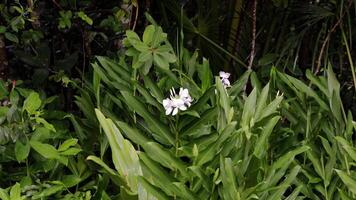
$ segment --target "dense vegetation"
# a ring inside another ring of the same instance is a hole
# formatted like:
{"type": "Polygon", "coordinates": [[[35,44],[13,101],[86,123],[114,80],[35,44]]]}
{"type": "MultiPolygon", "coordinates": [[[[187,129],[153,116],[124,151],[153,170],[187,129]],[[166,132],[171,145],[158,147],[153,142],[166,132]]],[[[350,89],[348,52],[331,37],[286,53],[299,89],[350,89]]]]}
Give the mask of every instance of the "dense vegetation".
{"type": "Polygon", "coordinates": [[[138,200],[185,199],[237,200],[262,199],[268,200],[281,199],[345,200],[356,199],[356,126],[355,117],[356,79],[354,60],[356,2],[352,0],[297,1],[289,0],[258,1],[230,0],[163,1],[59,0],[46,1],[34,0],[4,0],[0,5],[0,200],[36,199],[66,199],[71,200],[107,199],[138,200]]]}

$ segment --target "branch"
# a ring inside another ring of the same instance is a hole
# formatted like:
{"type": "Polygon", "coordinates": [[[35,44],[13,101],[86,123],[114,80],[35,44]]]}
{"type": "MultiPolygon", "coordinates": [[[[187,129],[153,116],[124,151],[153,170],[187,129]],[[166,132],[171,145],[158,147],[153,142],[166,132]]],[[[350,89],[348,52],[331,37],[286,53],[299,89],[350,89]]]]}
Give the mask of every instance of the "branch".
{"type": "Polygon", "coordinates": [[[341,15],[337,22],[334,25],[330,30],[327,35],[324,41],[323,42],[322,47],[321,47],[317,62],[317,66],[315,71],[314,74],[318,74],[320,70],[322,56],[323,56],[326,46],[326,45],[330,39],[332,33],[335,32],[336,28],[341,24],[343,18],[347,11],[351,6],[352,4],[352,0],[349,0],[349,2],[348,6],[345,10],[341,15]]]}
{"type": "Polygon", "coordinates": [[[254,0],[252,10],[252,36],[251,49],[249,62],[248,67],[249,70],[253,69],[252,68],[253,63],[256,51],[255,47],[256,43],[256,14],[257,4],[257,0],[254,0]]]}

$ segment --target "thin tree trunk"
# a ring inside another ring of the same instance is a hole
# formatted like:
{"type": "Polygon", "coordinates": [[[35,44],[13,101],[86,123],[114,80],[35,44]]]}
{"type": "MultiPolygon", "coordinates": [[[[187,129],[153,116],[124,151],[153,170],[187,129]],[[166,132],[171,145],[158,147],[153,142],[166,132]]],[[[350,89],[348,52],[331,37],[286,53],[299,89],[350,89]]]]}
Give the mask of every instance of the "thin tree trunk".
{"type": "Polygon", "coordinates": [[[249,70],[252,69],[254,59],[256,52],[256,46],[255,48],[256,42],[256,14],[257,4],[257,0],[254,0],[252,8],[252,33],[251,50],[250,57],[248,67],[249,70]]]}

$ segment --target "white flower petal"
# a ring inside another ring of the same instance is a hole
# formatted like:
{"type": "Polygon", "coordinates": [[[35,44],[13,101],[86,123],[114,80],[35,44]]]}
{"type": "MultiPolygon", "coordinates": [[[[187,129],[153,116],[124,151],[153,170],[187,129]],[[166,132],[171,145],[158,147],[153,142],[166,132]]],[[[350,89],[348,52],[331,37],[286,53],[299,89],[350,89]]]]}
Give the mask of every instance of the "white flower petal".
{"type": "Polygon", "coordinates": [[[228,79],[230,77],[230,73],[225,72],[221,71],[219,73],[220,78],[224,79],[228,79]]]}
{"type": "Polygon", "coordinates": [[[168,115],[172,112],[173,107],[169,107],[168,109],[167,107],[165,114],[168,115]]]}
{"type": "Polygon", "coordinates": [[[178,107],[175,107],[172,114],[173,116],[177,114],[178,112],[178,107]]]}
{"type": "Polygon", "coordinates": [[[167,99],[164,99],[162,103],[165,108],[166,108],[166,107],[171,105],[171,100],[169,98],[165,98],[167,99]]]}
{"type": "Polygon", "coordinates": [[[180,88],[179,96],[182,97],[187,98],[185,97],[190,97],[188,89],[186,89],[180,88]]]}
{"type": "Polygon", "coordinates": [[[224,87],[230,87],[230,81],[227,79],[222,79],[222,84],[223,82],[224,87]]]}
{"type": "Polygon", "coordinates": [[[179,109],[183,111],[187,110],[187,107],[184,105],[180,106],[179,109]]]}

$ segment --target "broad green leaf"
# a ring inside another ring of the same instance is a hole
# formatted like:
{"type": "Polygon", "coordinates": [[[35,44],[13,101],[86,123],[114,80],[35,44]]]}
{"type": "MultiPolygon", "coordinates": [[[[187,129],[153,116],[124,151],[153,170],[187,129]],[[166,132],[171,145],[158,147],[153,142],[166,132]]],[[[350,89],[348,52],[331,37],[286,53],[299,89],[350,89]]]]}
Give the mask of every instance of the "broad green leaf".
{"type": "Polygon", "coordinates": [[[60,152],[60,155],[67,156],[72,156],[76,155],[83,150],[79,148],[75,148],[71,147],[72,148],[69,148],[60,152]]]}
{"type": "Polygon", "coordinates": [[[70,188],[77,185],[78,184],[83,180],[79,177],[75,175],[64,175],[61,180],[61,182],[67,187],[65,188],[70,188]]]}
{"type": "Polygon", "coordinates": [[[19,160],[19,162],[24,160],[28,157],[30,150],[30,146],[29,142],[27,142],[24,144],[21,143],[20,140],[17,140],[15,144],[15,155],[18,162],[19,160]]]}
{"type": "Polygon", "coordinates": [[[25,110],[30,114],[34,114],[36,110],[38,110],[40,107],[42,102],[38,93],[34,92],[31,92],[27,98],[25,99],[23,107],[23,110],[25,110]]]}
{"type": "Polygon", "coordinates": [[[150,183],[154,183],[157,187],[161,188],[167,195],[171,196],[175,193],[176,189],[177,188],[173,186],[172,182],[176,182],[175,178],[168,173],[165,168],[164,168],[156,162],[155,162],[151,159],[150,159],[146,153],[140,152],[139,155],[140,159],[142,162],[141,164],[143,172],[145,179],[149,181],[150,183]]]}
{"type": "Polygon", "coordinates": [[[168,151],[167,151],[163,148],[158,143],[152,142],[147,142],[143,147],[149,157],[153,160],[172,170],[176,170],[178,169],[182,174],[182,175],[187,177],[187,173],[185,164],[180,160],[173,155],[168,151]]]}
{"type": "Polygon", "coordinates": [[[11,187],[10,194],[10,199],[13,200],[20,200],[25,199],[25,197],[21,197],[21,185],[18,183],[15,184],[15,185],[11,187]]]}
{"type": "Polygon", "coordinates": [[[132,192],[137,193],[138,187],[138,183],[137,176],[142,174],[141,168],[139,163],[139,159],[135,149],[132,145],[128,140],[124,139],[120,132],[112,121],[111,119],[106,119],[99,109],[95,109],[96,114],[99,121],[108,139],[112,152],[112,158],[115,168],[123,178],[124,176],[127,181],[127,183],[130,188],[132,192]]]}
{"type": "MultiPolygon", "coordinates": [[[[177,61],[177,57],[173,54],[169,52],[156,52],[154,53],[160,56],[165,59],[168,63],[173,63],[177,61]]],[[[159,46],[158,51],[160,48],[159,46]]]]}
{"type": "Polygon", "coordinates": [[[41,124],[45,127],[43,128],[45,128],[53,132],[56,132],[56,130],[53,125],[47,122],[44,118],[40,117],[36,117],[35,119],[36,123],[41,124]]]}
{"type": "Polygon", "coordinates": [[[147,137],[140,131],[139,130],[129,126],[127,123],[120,121],[116,121],[117,126],[120,128],[127,138],[128,138],[136,144],[138,144],[142,146],[146,144],[146,142],[150,141],[151,140],[147,137]]]}
{"type": "Polygon", "coordinates": [[[143,34],[143,41],[146,45],[150,45],[153,39],[153,38],[155,31],[155,26],[153,25],[148,25],[145,29],[144,33],[143,34]]]}
{"type": "Polygon", "coordinates": [[[58,151],[51,145],[43,143],[37,141],[31,140],[30,143],[32,148],[35,150],[44,157],[50,159],[58,159],[60,156],[58,151]]]}
{"type": "Polygon", "coordinates": [[[113,176],[117,175],[117,173],[107,165],[99,158],[95,156],[89,156],[88,155],[87,160],[90,160],[101,166],[104,170],[105,168],[105,171],[112,175],[115,175],[113,176]]]}
{"type": "Polygon", "coordinates": [[[139,177],[139,181],[142,185],[148,192],[154,196],[159,200],[169,200],[170,198],[162,191],[161,190],[161,189],[155,186],[154,186],[145,179],[145,177],[141,176],[139,177]]]}
{"type": "Polygon", "coordinates": [[[7,190],[5,190],[1,188],[0,189],[0,199],[3,200],[13,200],[11,199],[10,198],[10,197],[6,191],[7,190]]]}
{"type": "Polygon", "coordinates": [[[176,188],[177,186],[177,188],[176,192],[177,191],[176,195],[181,197],[182,199],[197,200],[198,200],[196,196],[192,193],[193,192],[189,190],[184,183],[180,182],[174,182],[173,184],[176,188]]]}
{"type": "Polygon", "coordinates": [[[129,30],[126,31],[126,36],[129,40],[130,38],[130,42],[133,38],[133,40],[138,41],[136,40],[140,41],[140,39],[138,35],[133,31],[129,30]]]}
{"type": "Polygon", "coordinates": [[[163,69],[168,70],[169,70],[169,63],[162,55],[155,53],[153,55],[153,60],[154,64],[163,69]]]}
{"type": "Polygon", "coordinates": [[[139,54],[138,61],[143,63],[152,58],[152,52],[150,51],[146,51],[142,52],[139,54]]]}
{"type": "Polygon", "coordinates": [[[68,148],[73,146],[77,144],[78,140],[79,139],[72,138],[70,139],[68,139],[61,144],[58,148],[58,151],[64,151],[68,149],[68,148]]]}

